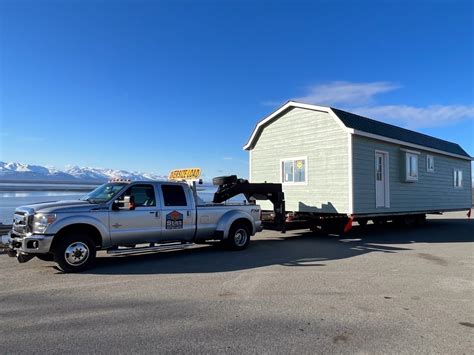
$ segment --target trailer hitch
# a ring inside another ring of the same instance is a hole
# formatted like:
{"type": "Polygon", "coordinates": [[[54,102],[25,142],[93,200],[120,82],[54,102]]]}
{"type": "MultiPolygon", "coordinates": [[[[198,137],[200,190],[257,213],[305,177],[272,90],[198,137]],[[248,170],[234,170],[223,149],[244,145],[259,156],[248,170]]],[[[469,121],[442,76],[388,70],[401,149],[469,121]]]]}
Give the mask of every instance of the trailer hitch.
{"type": "Polygon", "coordinates": [[[285,199],[281,183],[251,183],[245,179],[240,179],[234,175],[224,177],[218,177],[213,179],[213,184],[218,186],[218,188],[214,195],[213,202],[216,203],[220,203],[240,194],[244,195],[249,202],[250,199],[259,200],[267,200],[271,201],[274,207],[275,220],[277,227],[282,233],[286,233],[285,217],[286,213],[285,208],[285,199]]]}

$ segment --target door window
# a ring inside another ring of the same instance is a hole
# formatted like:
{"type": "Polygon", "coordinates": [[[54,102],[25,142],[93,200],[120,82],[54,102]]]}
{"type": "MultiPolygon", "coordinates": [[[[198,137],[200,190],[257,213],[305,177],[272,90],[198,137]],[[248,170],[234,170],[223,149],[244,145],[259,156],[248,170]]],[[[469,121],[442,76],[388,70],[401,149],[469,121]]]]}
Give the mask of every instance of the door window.
{"type": "Polygon", "coordinates": [[[382,181],[383,175],[383,157],[381,156],[377,156],[377,164],[376,177],[377,181],[382,181]]]}
{"type": "Polygon", "coordinates": [[[164,206],[187,206],[187,202],[185,194],[182,186],[178,185],[161,185],[162,192],[163,194],[164,206]]]}
{"type": "Polygon", "coordinates": [[[134,202],[136,207],[145,207],[156,206],[156,202],[154,189],[152,185],[134,185],[129,188],[125,191],[125,196],[133,197],[134,202]]]}

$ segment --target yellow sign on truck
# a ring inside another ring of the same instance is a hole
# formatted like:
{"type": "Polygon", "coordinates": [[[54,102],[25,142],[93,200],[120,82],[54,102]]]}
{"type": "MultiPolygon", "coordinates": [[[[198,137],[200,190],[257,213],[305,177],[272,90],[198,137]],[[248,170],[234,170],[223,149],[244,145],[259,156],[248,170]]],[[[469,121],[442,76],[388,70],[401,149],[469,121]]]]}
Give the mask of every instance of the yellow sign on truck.
{"type": "Polygon", "coordinates": [[[170,180],[175,180],[179,181],[184,180],[198,180],[201,174],[201,169],[199,168],[189,168],[187,169],[177,169],[170,171],[168,178],[170,180]]]}

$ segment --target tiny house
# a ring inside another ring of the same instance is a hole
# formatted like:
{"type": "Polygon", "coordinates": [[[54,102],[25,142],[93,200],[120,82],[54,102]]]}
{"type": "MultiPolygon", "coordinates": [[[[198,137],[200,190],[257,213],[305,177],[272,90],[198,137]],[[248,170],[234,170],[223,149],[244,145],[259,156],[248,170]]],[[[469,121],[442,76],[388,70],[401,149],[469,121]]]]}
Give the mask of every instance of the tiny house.
{"type": "MultiPolygon", "coordinates": [[[[337,109],[290,101],[257,123],[244,149],[249,151],[249,181],[254,182],[265,182],[282,183],[286,202],[286,210],[301,213],[362,216],[412,214],[420,214],[470,209],[472,204],[471,187],[471,156],[457,144],[337,109]]],[[[270,209],[270,205],[261,204],[263,209],[270,209]]]]}

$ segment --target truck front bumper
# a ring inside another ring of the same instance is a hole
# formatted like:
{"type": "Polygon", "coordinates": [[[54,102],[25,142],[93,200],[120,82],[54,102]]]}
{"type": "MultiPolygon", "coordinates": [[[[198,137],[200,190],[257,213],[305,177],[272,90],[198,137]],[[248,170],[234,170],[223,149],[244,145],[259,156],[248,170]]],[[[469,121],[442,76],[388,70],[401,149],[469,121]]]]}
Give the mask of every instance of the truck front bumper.
{"type": "Polygon", "coordinates": [[[48,235],[32,234],[30,233],[23,237],[10,232],[8,242],[10,250],[13,250],[17,252],[17,254],[45,254],[49,252],[51,247],[54,235],[48,235]]]}

